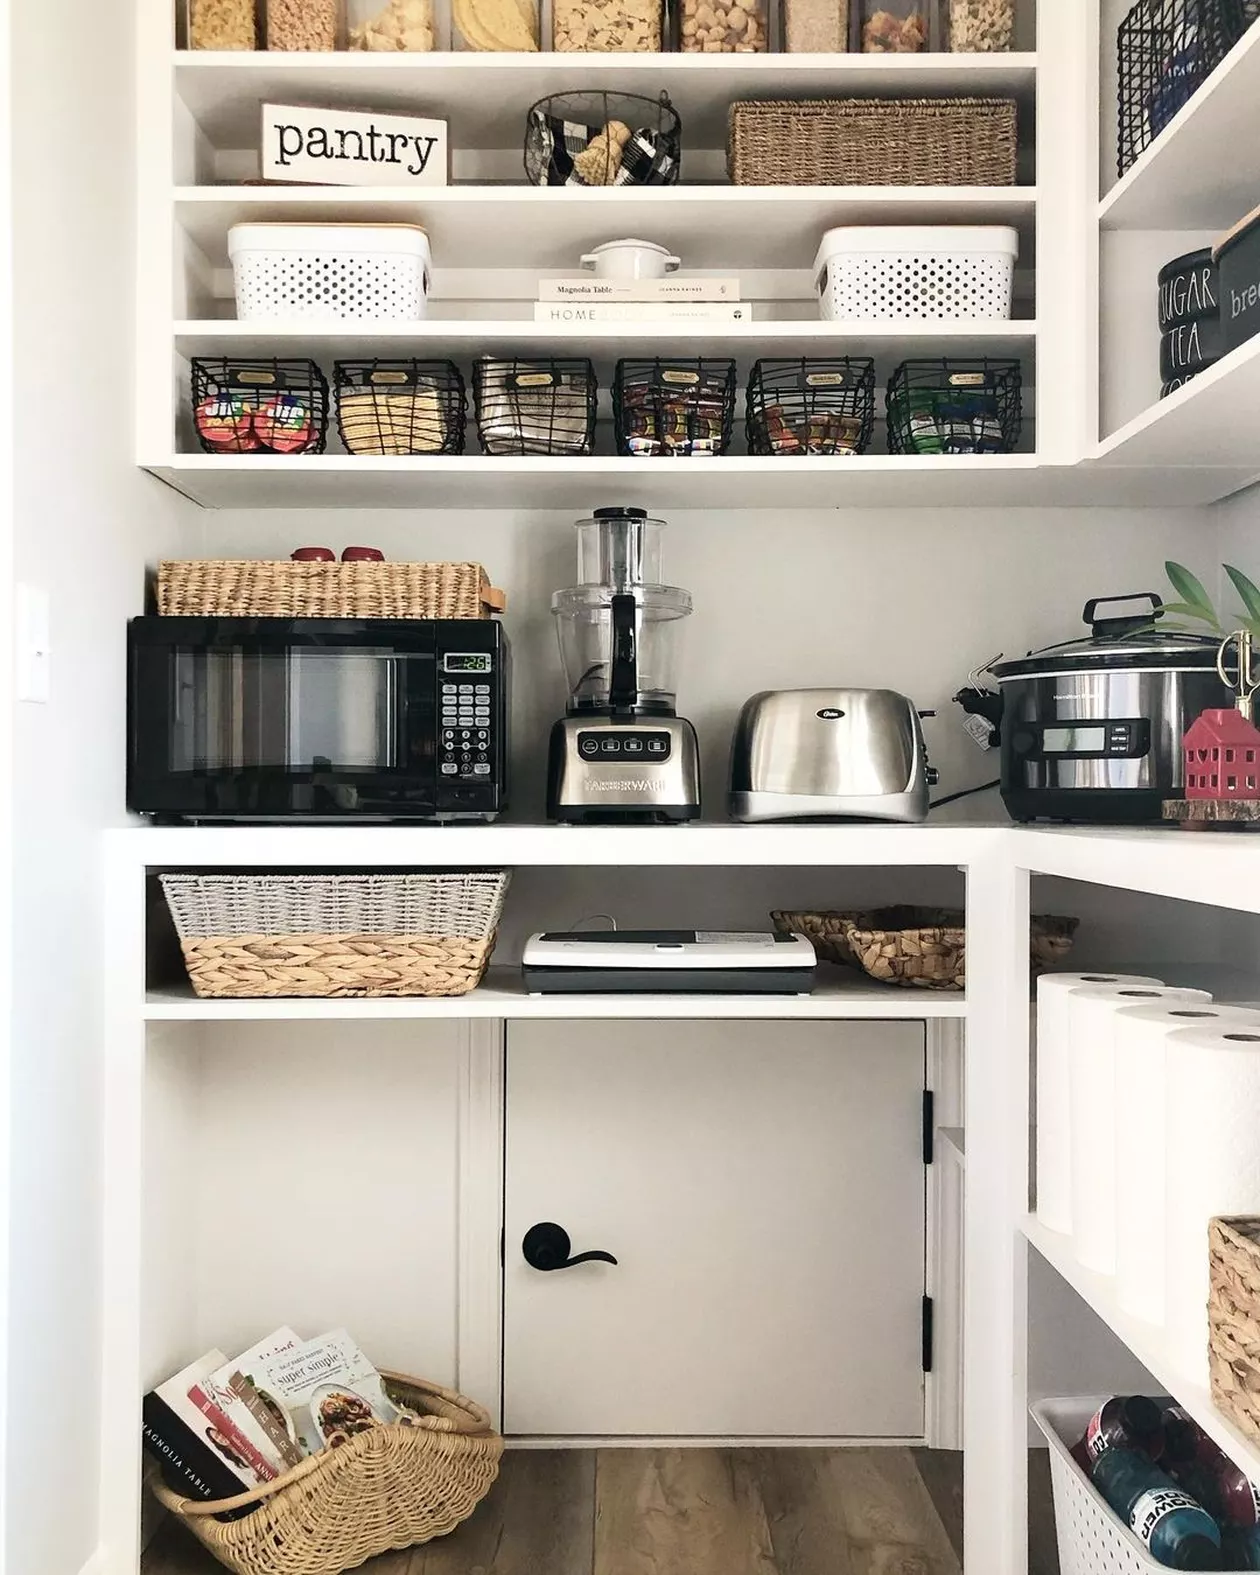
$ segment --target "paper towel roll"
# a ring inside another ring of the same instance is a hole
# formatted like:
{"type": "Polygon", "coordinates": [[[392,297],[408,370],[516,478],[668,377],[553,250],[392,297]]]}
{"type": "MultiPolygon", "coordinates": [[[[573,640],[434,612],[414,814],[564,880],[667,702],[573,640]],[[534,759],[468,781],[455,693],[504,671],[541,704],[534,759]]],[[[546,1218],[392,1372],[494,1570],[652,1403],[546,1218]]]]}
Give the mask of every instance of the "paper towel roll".
{"type": "Polygon", "coordinates": [[[1044,974],[1037,979],[1036,1014],[1036,1208],[1038,1219],[1046,1228],[1067,1234],[1072,1230],[1070,1110],[1070,1053],[1068,1031],[1067,999],[1071,991],[1086,987],[1162,985],[1163,981],[1145,976],[1100,972],[1090,973],[1072,972],[1044,974]]]}
{"type": "Polygon", "coordinates": [[[1155,985],[1083,986],[1068,994],[1068,1027],[1070,1047],[1070,1120],[1073,1235],[1077,1259],[1086,1266],[1104,1274],[1116,1273],[1116,1172],[1115,1155],[1116,1089],[1114,1020],[1119,1010],[1128,1006],[1212,1001],[1209,992],[1155,985]]]}
{"type": "Polygon", "coordinates": [[[1156,1325],[1164,1322],[1165,1267],[1166,1087],[1166,1042],[1170,1034],[1194,1027],[1212,1029],[1240,1024],[1260,1026],[1260,1011],[1216,1002],[1121,1007],[1113,1021],[1116,1095],[1114,1152],[1116,1175],[1115,1197],[1117,1298],[1127,1311],[1156,1325]]]}
{"type": "Polygon", "coordinates": [[[1193,1382],[1208,1386],[1208,1221],[1215,1215],[1260,1213],[1260,1030],[1253,1033],[1247,1025],[1231,1025],[1222,1029],[1183,1029],[1168,1036],[1166,1043],[1167,1118],[1165,1301],[1170,1361],[1193,1382]]]}

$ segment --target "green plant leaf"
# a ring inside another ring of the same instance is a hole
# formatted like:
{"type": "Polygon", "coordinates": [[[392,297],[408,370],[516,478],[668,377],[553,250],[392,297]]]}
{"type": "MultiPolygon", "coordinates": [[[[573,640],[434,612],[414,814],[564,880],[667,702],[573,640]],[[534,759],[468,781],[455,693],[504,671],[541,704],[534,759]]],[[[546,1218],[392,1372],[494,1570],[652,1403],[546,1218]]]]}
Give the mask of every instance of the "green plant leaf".
{"type": "MultiPolygon", "coordinates": [[[[1218,631],[1222,628],[1214,610],[1187,603],[1164,603],[1165,616],[1188,618],[1201,622],[1205,622],[1218,631]]],[[[1161,626],[1166,626],[1161,621],[1161,626]]]]}
{"type": "Polygon", "coordinates": [[[1220,625],[1212,602],[1203,586],[1196,576],[1183,566],[1171,560],[1166,562],[1165,567],[1169,581],[1185,603],[1194,608],[1199,616],[1219,629],[1220,625]]]}
{"type": "Polygon", "coordinates": [[[1253,621],[1260,620],[1260,590],[1249,577],[1236,567],[1226,564],[1224,567],[1241,600],[1248,619],[1253,621]]]}

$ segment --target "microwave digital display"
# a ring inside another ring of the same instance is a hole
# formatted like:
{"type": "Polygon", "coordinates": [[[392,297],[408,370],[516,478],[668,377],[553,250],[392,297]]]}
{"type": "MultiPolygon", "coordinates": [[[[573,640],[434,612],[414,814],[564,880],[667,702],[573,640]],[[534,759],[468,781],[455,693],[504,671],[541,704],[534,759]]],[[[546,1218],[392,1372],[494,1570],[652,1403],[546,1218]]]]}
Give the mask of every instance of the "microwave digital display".
{"type": "Polygon", "coordinates": [[[488,652],[447,652],[442,657],[442,671],[447,674],[484,674],[492,672],[492,655],[488,652]]]}

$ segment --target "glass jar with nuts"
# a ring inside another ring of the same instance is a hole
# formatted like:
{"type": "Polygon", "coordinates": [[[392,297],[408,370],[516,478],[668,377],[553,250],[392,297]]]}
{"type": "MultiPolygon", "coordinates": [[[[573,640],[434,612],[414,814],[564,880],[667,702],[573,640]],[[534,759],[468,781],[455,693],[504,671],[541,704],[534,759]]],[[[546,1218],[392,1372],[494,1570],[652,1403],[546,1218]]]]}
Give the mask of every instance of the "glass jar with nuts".
{"type": "Polygon", "coordinates": [[[258,46],[255,0],[188,0],[187,35],[189,48],[204,50],[255,50],[258,46]]]}
{"type": "Polygon", "coordinates": [[[1014,0],[949,0],[949,49],[954,52],[995,52],[1008,51],[1012,48],[1014,25],[1014,0]]]}
{"type": "Polygon", "coordinates": [[[768,0],[682,0],[679,19],[680,47],[683,52],[730,53],[765,52],[768,48],[768,0]]]}
{"type": "Polygon", "coordinates": [[[561,52],[656,52],[662,49],[663,0],[552,0],[553,48],[561,52]]]}
{"type": "Polygon", "coordinates": [[[865,53],[912,53],[939,47],[935,0],[858,0],[854,16],[855,48],[865,53]]]}
{"type": "Polygon", "coordinates": [[[433,0],[347,0],[348,48],[353,51],[392,52],[427,52],[445,47],[439,36],[433,0]]]}
{"type": "Polygon", "coordinates": [[[337,49],[339,40],[340,0],[265,0],[266,49],[277,51],[309,51],[328,52],[337,49]]]}

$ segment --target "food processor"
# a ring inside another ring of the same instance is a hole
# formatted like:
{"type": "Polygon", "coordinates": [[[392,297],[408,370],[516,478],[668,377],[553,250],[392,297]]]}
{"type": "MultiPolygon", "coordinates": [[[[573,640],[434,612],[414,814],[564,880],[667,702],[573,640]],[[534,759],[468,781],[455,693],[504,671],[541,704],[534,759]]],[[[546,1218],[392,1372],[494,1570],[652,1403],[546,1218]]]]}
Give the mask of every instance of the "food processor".
{"type": "Polygon", "coordinates": [[[661,583],[661,536],[665,524],[638,508],[610,507],[578,522],[578,583],[553,594],[552,605],[569,692],[567,715],[553,725],[549,752],[548,817],[560,822],[681,823],[698,817],[700,809],[698,745],[692,723],[676,715],[674,672],[680,621],[693,610],[689,591],[661,583]]]}

